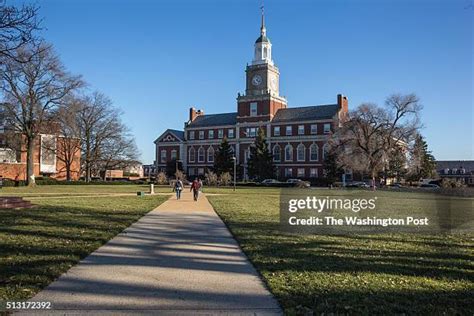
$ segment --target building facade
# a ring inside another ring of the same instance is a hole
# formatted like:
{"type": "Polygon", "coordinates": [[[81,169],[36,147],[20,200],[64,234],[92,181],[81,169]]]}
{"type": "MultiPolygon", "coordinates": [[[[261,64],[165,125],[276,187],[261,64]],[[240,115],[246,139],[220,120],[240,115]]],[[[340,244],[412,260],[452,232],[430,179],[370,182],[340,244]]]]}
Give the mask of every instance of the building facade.
{"type": "Polygon", "coordinates": [[[474,161],[470,160],[454,160],[450,161],[436,161],[437,165],[437,173],[441,179],[445,178],[458,181],[466,185],[470,186],[474,186],[474,161]]]}
{"type": "Polygon", "coordinates": [[[225,136],[233,149],[238,164],[243,167],[245,179],[247,176],[247,163],[250,153],[250,147],[254,142],[258,129],[263,129],[266,133],[266,139],[272,153],[278,178],[316,178],[323,177],[323,163],[325,156],[328,137],[339,127],[348,110],[348,98],[338,93],[335,103],[324,105],[297,107],[289,107],[286,98],[280,95],[280,73],[272,58],[272,45],[266,33],[265,21],[262,13],[260,35],[254,44],[254,58],[246,68],[246,88],[245,93],[237,95],[236,112],[213,114],[204,114],[203,110],[190,109],[188,118],[183,131],[168,129],[155,140],[157,171],[164,171],[168,161],[176,159],[182,163],[185,173],[189,176],[202,176],[214,163],[214,154],[225,136]]]}

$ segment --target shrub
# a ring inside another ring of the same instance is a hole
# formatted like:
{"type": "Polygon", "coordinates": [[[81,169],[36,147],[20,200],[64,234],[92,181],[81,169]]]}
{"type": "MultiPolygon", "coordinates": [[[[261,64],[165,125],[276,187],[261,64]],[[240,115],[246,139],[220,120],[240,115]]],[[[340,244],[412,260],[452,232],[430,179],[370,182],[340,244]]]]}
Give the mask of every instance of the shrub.
{"type": "Polygon", "coordinates": [[[168,180],[166,174],[163,172],[159,172],[157,176],[156,177],[156,183],[160,185],[162,185],[167,184],[168,180]]]}
{"type": "Polygon", "coordinates": [[[177,179],[179,179],[183,181],[183,183],[186,179],[186,175],[183,171],[179,170],[178,169],[175,173],[176,180],[177,179]]]}
{"type": "Polygon", "coordinates": [[[220,179],[219,178],[220,185],[225,186],[229,186],[232,182],[232,177],[230,173],[228,172],[224,172],[226,173],[221,174],[220,179]]]}
{"type": "Polygon", "coordinates": [[[207,185],[212,186],[216,186],[218,183],[218,177],[214,172],[210,171],[208,171],[205,176],[205,180],[207,185]]]}

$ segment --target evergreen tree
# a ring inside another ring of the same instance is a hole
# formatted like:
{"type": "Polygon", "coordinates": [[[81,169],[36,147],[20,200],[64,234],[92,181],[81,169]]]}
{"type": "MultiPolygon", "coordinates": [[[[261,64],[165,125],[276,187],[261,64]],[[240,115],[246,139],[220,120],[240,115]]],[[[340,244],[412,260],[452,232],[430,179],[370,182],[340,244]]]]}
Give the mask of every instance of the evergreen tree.
{"type": "Polygon", "coordinates": [[[233,168],[234,164],[233,160],[234,154],[232,148],[228,142],[227,138],[224,137],[215,154],[214,165],[214,172],[219,176],[223,173],[228,172],[233,174],[233,168]]]}
{"type": "Polygon", "coordinates": [[[384,176],[387,178],[395,178],[397,182],[406,175],[406,165],[407,159],[405,153],[403,149],[398,146],[394,151],[393,150],[388,158],[388,161],[384,176]]]}
{"type": "Polygon", "coordinates": [[[273,158],[270,152],[266,141],[264,129],[259,128],[257,136],[254,145],[250,147],[250,156],[248,162],[248,173],[251,178],[254,178],[260,181],[263,179],[272,178],[275,172],[275,168],[273,164],[273,158]]]}
{"type": "Polygon", "coordinates": [[[428,149],[428,144],[421,135],[417,135],[411,151],[411,159],[410,163],[411,165],[410,180],[417,181],[422,178],[429,178],[433,177],[436,173],[436,162],[434,157],[428,149]]]}
{"type": "Polygon", "coordinates": [[[341,180],[341,176],[344,174],[344,170],[340,166],[338,162],[338,158],[337,153],[335,150],[330,150],[326,153],[325,158],[323,163],[324,173],[325,171],[325,176],[329,183],[333,184],[335,182],[339,180],[341,180]]]}

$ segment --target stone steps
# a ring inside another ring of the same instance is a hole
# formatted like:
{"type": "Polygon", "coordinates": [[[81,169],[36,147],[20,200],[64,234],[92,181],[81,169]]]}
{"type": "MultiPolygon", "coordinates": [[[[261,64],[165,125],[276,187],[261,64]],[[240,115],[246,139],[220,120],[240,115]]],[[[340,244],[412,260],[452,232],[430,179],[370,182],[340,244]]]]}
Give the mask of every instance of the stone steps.
{"type": "Polygon", "coordinates": [[[12,209],[27,208],[31,208],[35,206],[30,202],[25,200],[21,197],[3,196],[5,197],[0,197],[0,209],[12,209]]]}

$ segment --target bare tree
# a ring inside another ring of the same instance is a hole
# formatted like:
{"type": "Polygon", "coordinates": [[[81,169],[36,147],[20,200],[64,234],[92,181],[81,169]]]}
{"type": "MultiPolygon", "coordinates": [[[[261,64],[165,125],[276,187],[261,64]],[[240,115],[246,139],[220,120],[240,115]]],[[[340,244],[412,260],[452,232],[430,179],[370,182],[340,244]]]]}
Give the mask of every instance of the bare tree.
{"type": "Polygon", "coordinates": [[[120,118],[121,112],[113,106],[112,101],[106,96],[99,92],[94,92],[92,95],[84,97],[81,109],[78,114],[78,121],[81,139],[83,168],[85,172],[86,181],[90,182],[93,174],[99,175],[101,171],[125,165],[136,160],[137,152],[134,140],[129,134],[127,127],[123,124],[120,118]]]}
{"type": "Polygon", "coordinates": [[[25,139],[27,155],[27,181],[29,185],[35,185],[34,168],[34,158],[35,140],[39,134],[47,128],[46,122],[50,117],[51,113],[64,99],[70,93],[83,84],[80,77],[69,75],[50,45],[42,43],[37,45],[31,44],[21,46],[15,52],[15,58],[3,58],[0,87],[5,101],[4,108],[5,114],[10,125],[25,139]]]}
{"type": "Polygon", "coordinates": [[[334,134],[329,145],[338,152],[339,165],[370,176],[374,185],[377,174],[386,168],[391,154],[402,146],[407,146],[413,139],[420,127],[419,114],[422,108],[418,98],[415,94],[404,95],[395,94],[388,97],[383,108],[373,104],[362,104],[355,111],[351,112],[341,128],[334,134]]]}
{"type": "Polygon", "coordinates": [[[54,116],[59,124],[59,140],[54,149],[55,150],[57,159],[63,162],[66,175],[66,180],[69,181],[72,179],[72,172],[78,172],[79,174],[80,165],[76,165],[81,151],[80,131],[78,119],[78,114],[83,105],[81,100],[74,96],[69,96],[65,102],[64,105],[58,108],[54,116]]]}
{"type": "Polygon", "coordinates": [[[7,4],[5,0],[0,0],[0,56],[16,59],[18,61],[22,61],[22,59],[18,59],[15,53],[17,49],[26,44],[31,43],[34,39],[34,31],[38,30],[40,22],[38,18],[38,7],[33,5],[24,5],[17,7],[7,4]]]}

